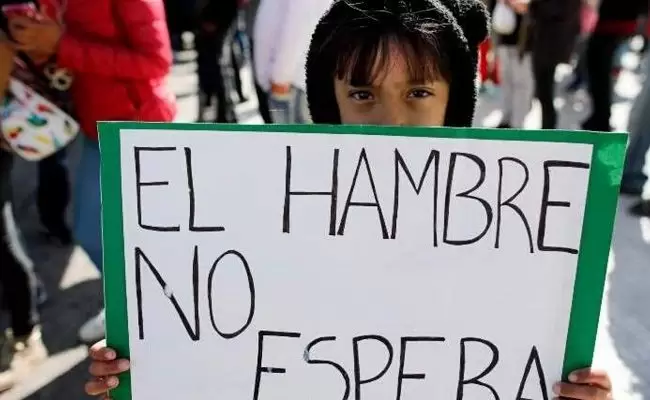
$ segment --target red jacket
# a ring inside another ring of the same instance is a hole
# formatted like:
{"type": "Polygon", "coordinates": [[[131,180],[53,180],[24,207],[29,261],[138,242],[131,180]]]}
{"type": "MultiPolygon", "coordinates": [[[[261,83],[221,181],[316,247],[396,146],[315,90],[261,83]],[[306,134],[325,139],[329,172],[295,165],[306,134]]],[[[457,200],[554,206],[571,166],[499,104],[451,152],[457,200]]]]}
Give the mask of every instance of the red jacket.
{"type": "Polygon", "coordinates": [[[71,91],[76,115],[85,134],[92,138],[97,138],[96,125],[97,121],[139,121],[168,122],[173,120],[176,110],[175,97],[166,87],[166,77],[172,65],[172,53],[163,4],[163,0],[65,0],[63,14],[65,32],[60,42],[57,57],[58,66],[70,69],[75,78],[71,91]]]}

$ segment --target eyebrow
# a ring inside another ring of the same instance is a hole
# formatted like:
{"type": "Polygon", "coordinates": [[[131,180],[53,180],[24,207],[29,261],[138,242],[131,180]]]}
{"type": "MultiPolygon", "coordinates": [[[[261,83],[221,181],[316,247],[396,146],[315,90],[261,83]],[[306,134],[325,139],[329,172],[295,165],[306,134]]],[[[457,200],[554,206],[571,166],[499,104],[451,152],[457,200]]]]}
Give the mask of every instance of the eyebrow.
{"type": "MultiPolygon", "coordinates": [[[[419,80],[410,80],[406,83],[411,86],[421,86],[437,82],[440,79],[436,79],[436,80],[430,82],[419,80]]],[[[348,81],[347,84],[354,87],[365,88],[376,88],[380,87],[380,85],[376,85],[372,83],[364,83],[359,85],[355,85],[348,81]]]]}

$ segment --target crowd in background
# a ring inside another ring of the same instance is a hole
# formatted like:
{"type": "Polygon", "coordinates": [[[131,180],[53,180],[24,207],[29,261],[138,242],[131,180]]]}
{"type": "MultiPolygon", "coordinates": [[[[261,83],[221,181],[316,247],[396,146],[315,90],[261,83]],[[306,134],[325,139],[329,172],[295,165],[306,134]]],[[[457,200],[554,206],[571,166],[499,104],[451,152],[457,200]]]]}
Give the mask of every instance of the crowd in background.
{"type": "MultiPolygon", "coordinates": [[[[165,0],[93,0],[39,0],[39,19],[31,16],[2,17],[0,40],[0,89],[4,92],[11,78],[21,80],[79,121],[82,154],[73,184],[68,177],[65,148],[39,161],[37,204],[44,229],[62,245],[76,243],[83,248],[100,271],[103,267],[100,220],[99,155],[96,122],[109,120],[154,121],[172,122],[175,118],[176,102],[166,83],[176,55],[190,47],[196,51],[199,101],[197,122],[237,123],[236,104],[257,95],[260,115],[265,123],[308,124],[311,120],[307,103],[305,66],[312,31],[333,0],[165,0]],[[242,65],[253,63],[255,93],[246,93],[242,88],[242,65]],[[72,227],[66,222],[65,211],[70,205],[75,211],[72,227]],[[194,39],[190,45],[183,38],[188,31],[194,39]]],[[[542,129],[558,129],[558,114],[554,102],[556,90],[575,90],[583,86],[591,97],[592,113],[581,125],[586,130],[609,132],[613,91],[621,51],[632,37],[646,37],[648,0],[529,0],[486,0],[489,11],[510,13],[515,25],[494,20],[492,37],[481,46],[479,61],[479,91],[489,91],[494,85],[501,89],[503,118],[497,127],[521,129],[535,99],[540,103],[542,129]],[[573,78],[569,87],[556,88],[556,69],[559,64],[573,64],[573,78]]],[[[35,364],[47,356],[39,327],[38,304],[47,297],[22,242],[12,213],[11,167],[15,154],[6,142],[0,150],[0,279],[4,308],[10,313],[12,330],[1,340],[0,369],[0,391],[8,389],[35,364]]],[[[629,129],[631,140],[621,191],[640,198],[630,211],[641,217],[650,217],[650,80],[646,80],[631,113],[629,129]]],[[[103,311],[80,329],[79,336],[86,343],[94,343],[106,333],[103,311]]],[[[645,76],[648,56],[644,45],[639,51],[644,59],[639,76],[645,76]]],[[[28,3],[22,0],[0,0],[1,5],[28,3]]]]}

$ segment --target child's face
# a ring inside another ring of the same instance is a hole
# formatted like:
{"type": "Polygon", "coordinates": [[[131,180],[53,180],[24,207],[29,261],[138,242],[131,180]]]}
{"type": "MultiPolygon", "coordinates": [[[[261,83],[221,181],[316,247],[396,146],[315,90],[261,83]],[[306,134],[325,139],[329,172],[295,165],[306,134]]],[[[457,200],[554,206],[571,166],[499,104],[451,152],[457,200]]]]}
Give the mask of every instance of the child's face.
{"type": "Polygon", "coordinates": [[[353,87],[348,80],[335,78],[335,92],[342,124],[400,125],[409,126],[444,126],[445,114],[449,96],[449,84],[443,80],[420,82],[413,82],[409,75],[406,61],[401,51],[395,46],[391,46],[391,53],[387,66],[388,70],[380,74],[378,79],[370,87],[353,87]]]}

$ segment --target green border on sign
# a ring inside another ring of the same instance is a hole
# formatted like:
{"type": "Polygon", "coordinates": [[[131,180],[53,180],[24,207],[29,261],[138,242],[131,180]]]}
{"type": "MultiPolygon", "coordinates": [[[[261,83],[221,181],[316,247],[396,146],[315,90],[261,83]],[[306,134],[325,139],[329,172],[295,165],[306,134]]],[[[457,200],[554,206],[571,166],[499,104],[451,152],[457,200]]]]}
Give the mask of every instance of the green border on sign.
{"type": "MultiPolygon", "coordinates": [[[[300,134],[343,134],[490,140],[569,143],[593,144],[593,151],[587,197],[570,320],[566,343],[563,371],[565,380],[571,371],[591,365],[593,357],[615,218],[617,202],[628,136],[622,133],[597,133],[593,132],[501,130],[493,129],[404,127],[301,125],[240,125],[109,122],[99,124],[101,160],[102,205],[104,256],[104,287],[106,310],[108,344],[119,352],[121,357],[130,357],[127,308],[121,182],[120,130],[149,130],[257,132],[300,134]]],[[[131,400],[131,383],[129,374],[123,374],[119,388],[111,392],[111,397],[117,400],[131,400]]]]}

